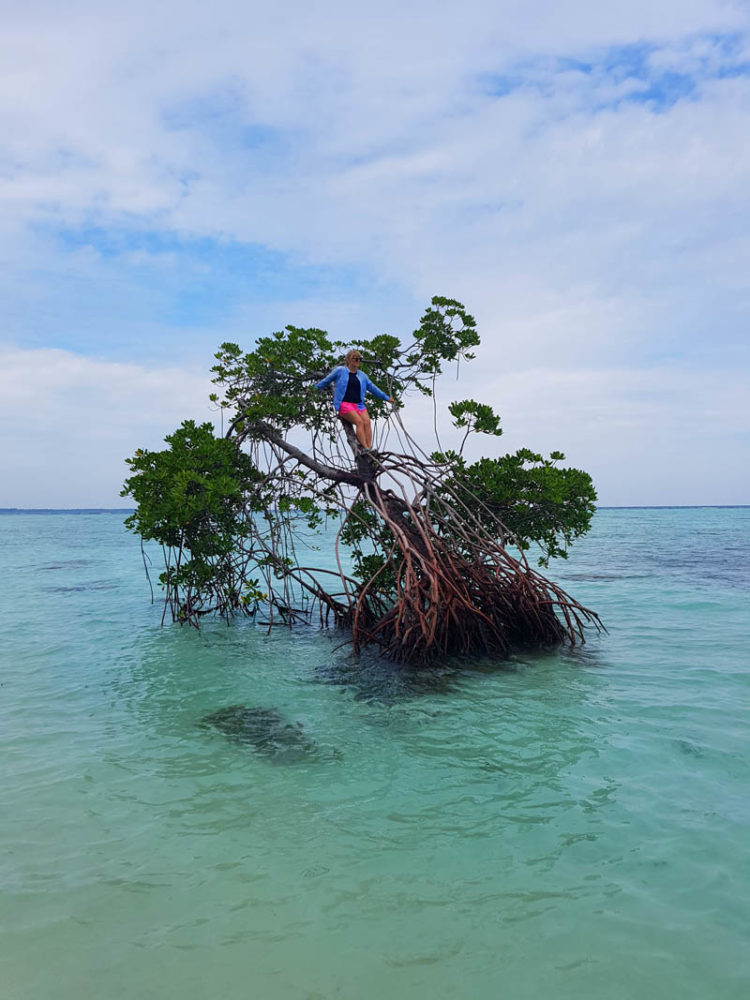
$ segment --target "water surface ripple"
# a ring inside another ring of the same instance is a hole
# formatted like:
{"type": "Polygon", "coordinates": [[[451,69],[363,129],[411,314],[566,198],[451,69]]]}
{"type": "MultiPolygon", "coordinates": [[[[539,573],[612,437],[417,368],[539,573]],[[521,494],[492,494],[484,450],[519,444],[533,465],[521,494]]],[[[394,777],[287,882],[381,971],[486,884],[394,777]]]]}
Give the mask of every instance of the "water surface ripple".
{"type": "Polygon", "coordinates": [[[750,979],[750,892],[747,710],[749,700],[750,508],[601,510],[591,534],[551,574],[602,615],[610,632],[577,649],[519,654],[508,663],[446,664],[431,674],[412,674],[367,657],[357,662],[334,650],[338,639],[313,631],[266,633],[251,623],[207,626],[201,633],[159,625],[160,609],[149,604],[137,542],[124,533],[120,514],[14,514],[0,518],[0,657],[0,741],[3,777],[0,927],[5,999],[18,1000],[262,998],[268,1000],[458,998],[727,998],[745,997],[750,979]],[[251,728],[238,735],[220,727],[236,717],[251,728]],[[246,716],[220,712],[233,705],[260,710],[246,716]]]}

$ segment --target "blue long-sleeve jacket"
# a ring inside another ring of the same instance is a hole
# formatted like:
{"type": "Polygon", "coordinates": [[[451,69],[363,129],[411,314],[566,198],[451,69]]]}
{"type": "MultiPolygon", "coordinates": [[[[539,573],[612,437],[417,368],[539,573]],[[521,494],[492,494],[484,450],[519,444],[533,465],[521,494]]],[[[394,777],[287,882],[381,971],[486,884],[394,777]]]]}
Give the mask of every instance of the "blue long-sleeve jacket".
{"type": "MultiPolygon", "coordinates": [[[[333,381],[333,402],[335,410],[338,411],[345,395],[348,384],[349,370],[347,366],[343,365],[335,367],[327,376],[314,385],[314,389],[324,389],[333,381]]],[[[361,393],[361,404],[364,405],[365,395],[368,390],[378,398],[387,401],[390,397],[376,386],[363,371],[357,371],[356,375],[360,383],[361,393]]]]}

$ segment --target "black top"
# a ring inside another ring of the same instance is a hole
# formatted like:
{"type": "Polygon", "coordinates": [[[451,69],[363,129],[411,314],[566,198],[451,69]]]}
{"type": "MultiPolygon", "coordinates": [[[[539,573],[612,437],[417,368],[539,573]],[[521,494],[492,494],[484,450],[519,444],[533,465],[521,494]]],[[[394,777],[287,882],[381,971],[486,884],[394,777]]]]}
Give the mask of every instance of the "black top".
{"type": "Polygon", "coordinates": [[[361,385],[356,373],[349,372],[349,375],[347,388],[344,396],[342,402],[347,402],[362,405],[362,400],[361,385]]]}

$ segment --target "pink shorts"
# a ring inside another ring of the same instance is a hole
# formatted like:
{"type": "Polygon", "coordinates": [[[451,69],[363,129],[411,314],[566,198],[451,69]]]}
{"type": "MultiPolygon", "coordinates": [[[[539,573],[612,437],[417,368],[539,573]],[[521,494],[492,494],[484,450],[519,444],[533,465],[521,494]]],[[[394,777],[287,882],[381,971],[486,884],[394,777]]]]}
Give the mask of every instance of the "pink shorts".
{"type": "Polygon", "coordinates": [[[357,404],[349,402],[342,402],[338,412],[340,416],[350,412],[355,411],[360,413],[367,412],[365,406],[361,404],[357,404]]]}

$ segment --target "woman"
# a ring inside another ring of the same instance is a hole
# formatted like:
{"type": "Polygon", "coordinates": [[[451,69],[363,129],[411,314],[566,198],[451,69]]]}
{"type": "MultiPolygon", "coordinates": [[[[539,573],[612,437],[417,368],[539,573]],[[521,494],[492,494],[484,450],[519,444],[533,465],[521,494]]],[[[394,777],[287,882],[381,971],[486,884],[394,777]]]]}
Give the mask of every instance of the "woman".
{"type": "Polygon", "coordinates": [[[336,411],[340,417],[354,425],[357,439],[365,452],[372,449],[372,424],[367,410],[364,404],[365,395],[368,390],[378,398],[393,404],[393,399],[376,386],[359,367],[363,358],[358,350],[353,349],[346,354],[343,365],[335,367],[328,375],[314,386],[315,389],[323,389],[333,382],[333,403],[336,411]]]}

